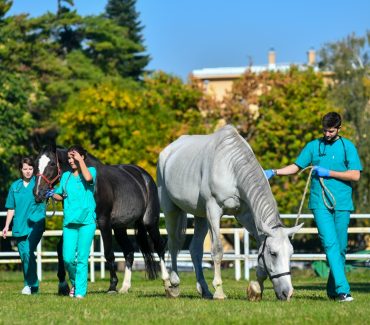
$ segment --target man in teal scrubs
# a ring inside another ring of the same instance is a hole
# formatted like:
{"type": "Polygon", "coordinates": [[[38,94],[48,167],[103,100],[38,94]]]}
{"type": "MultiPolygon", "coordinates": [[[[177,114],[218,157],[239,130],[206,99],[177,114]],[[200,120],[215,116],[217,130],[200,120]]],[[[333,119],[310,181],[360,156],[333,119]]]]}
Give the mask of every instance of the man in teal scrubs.
{"type": "Polygon", "coordinates": [[[60,183],[57,189],[48,194],[58,200],[64,200],[63,204],[64,208],[63,233],[63,258],[72,286],[70,293],[70,297],[83,298],[87,295],[88,259],[90,253],[90,249],[96,228],[96,215],[95,211],[96,205],[94,197],[94,192],[96,180],[96,169],[93,167],[87,167],[85,163],[87,152],[81,147],[77,145],[68,148],[68,161],[72,170],[63,173],[60,183]]]}
{"type": "Polygon", "coordinates": [[[10,187],[5,206],[8,210],[5,226],[3,230],[3,237],[6,238],[11,221],[13,220],[12,235],[16,238],[19,254],[23,265],[24,281],[24,287],[21,293],[27,295],[38,292],[39,284],[37,274],[36,261],[34,252],[40,240],[45,229],[45,220],[46,208],[45,203],[36,203],[33,193],[33,189],[35,185],[35,177],[33,176],[34,166],[33,162],[31,158],[23,158],[20,165],[20,170],[23,177],[13,183],[10,187]]]}
{"type": "Polygon", "coordinates": [[[353,300],[345,273],[345,256],[347,248],[347,237],[350,214],[354,209],[352,198],[352,190],[351,181],[359,181],[362,168],[359,156],[353,143],[347,139],[340,137],[341,119],[340,115],[334,111],[324,116],[322,122],[324,136],[308,143],[301,152],[294,164],[275,170],[265,170],[267,178],[277,175],[291,175],[308,166],[313,164],[313,174],[311,182],[309,206],[313,213],[318,228],[319,236],[325,251],[330,268],[330,272],[327,284],[327,293],[329,298],[345,302],[353,300]],[[323,187],[320,182],[321,177],[325,187],[323,193],[323,187]]]}

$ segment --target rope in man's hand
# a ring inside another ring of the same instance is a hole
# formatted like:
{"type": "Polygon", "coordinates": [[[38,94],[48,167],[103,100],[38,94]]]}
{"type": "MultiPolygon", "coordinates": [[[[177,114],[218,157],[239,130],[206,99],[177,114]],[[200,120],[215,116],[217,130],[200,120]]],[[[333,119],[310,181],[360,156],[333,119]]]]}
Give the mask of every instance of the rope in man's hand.
{"type": "MultiPolygon", "coordinates": [[[[333,195],[330,191],[325,185],[323,177],[319,177],[319,180],[321,185],[321,189],[323,201],[326,207],[330,210],[334,210],[336,203],[336,201],[333,195]],[[327,196],[332,200],[333,204],[331,206],[327,201],[326,196],[327,196]]],[[[295,224],[295,226],[297,226],[301,213],[305,198],[308,188],[308,186],[311,180],[313,169],[314,166],[309,166],[299,171],[298,175],[302,173],[308,169],[310,169],[309,175],[307,179],[303,195],[301,201],[295,224]]],[[[293,234],[292,239],[293,241],[295,233],[293,234]]]]}

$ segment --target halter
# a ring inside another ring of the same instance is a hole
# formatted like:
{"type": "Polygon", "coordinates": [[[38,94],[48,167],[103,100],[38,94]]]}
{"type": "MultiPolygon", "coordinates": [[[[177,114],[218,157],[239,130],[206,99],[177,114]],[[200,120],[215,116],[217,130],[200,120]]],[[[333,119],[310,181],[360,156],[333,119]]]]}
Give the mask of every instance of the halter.
{"type": "Polygon", "coordinates": [[[45,176],[45,175],[41,173],[37,173],[36,175],[37,177],[40,176],[48,185],[50,190],[52,188],[52,184],[59,179],[61,175],[61,171],[59,162],[57,153],[55,153],[56,157],[57,165],[57,175],[52,179],[51,180],[45,176]]]}
{"type": "Polygon", "coordinates": [[[291,275],[291,271],[287,272],[280,273],[273,275],[269,272],[267,267],[264,255],[265,248],[266,246],[267,236],[266,236],[263,243],[263,247],[261,252],[258,256],[258,258],[257,260],[258,262],[261,257],[262,259],[265,270],[267,274],[270,279],[271,280],[275,278],[278,278],[287,275],[291,275]]]}

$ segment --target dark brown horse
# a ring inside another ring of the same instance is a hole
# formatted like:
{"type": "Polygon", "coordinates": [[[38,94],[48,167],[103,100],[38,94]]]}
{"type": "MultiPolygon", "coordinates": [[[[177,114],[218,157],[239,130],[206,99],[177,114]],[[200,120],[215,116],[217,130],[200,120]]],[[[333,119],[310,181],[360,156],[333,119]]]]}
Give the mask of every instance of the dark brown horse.
{"type": "MultiPolygon", "coordinates": [[[[96,158],[88,154],[85,160],[87,166],[94,166],[97,171],[97,180],[95,193],[97,224],[103,238],[105,256],[110,272],[110,282],[109,293],[117,292],[118,279],[115,270],[115,259],[112,244],[112,229],[115,237],[123,252],[126,263],[123,283],[119,293],[128,292],[131,286],[131,272],[134,259],[134,248],[127,234],[127,228],[135,228],[136,239],[139,247],[144,257],[147,272],[150,279],[154,279],[157,275],[155,263],[153,256],[153,246],[160,259],[162,278],[168,277],[164,259],[165,249],[165,244],[159,233],[159,219],[160,211],[157,187],[152,177],[143,169],[135,165],[104,165],[96,158]]],[[[67,150],[50,146],[41,150],[36,160],[36,184],[34,190],[35,199],[39,202],[45,200],[45,195],[48,189],[52,188],[58,181],[62,173],[70,168],[67,159],[67,150]]],[[[58,255],[59,265],[58,269],[59,287],[59,292],[64,294],[69,291],[66,286],[65,275],[61,244],[58,244],[58,255]]]]}

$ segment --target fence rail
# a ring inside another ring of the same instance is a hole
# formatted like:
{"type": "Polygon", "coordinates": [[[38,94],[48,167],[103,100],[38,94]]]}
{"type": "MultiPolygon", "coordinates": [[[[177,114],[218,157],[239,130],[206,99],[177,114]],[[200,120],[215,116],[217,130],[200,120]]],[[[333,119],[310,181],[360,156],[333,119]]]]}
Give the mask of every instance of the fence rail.
{"type": "MultiPolygon", "coordinates": [[[[241,262],[244,261],[244,278],[248,280],[250,275],[250,266],[256,263],[257,255],[250,251],[250,237],[248,232],[243,228],[220,228],[221,234],[229,234],[233,235],[234,241],[234,250],[224,252],[223,261],[233,261],[235,270],[235,279],[240,280],[242,271],[241,262]],[[244,252],[242,255],[240,244],[241,240],[244,246],[244,252]]],[[[105,267],[104,248],[102,238],[98,229],[94,235],[99,237],[100,245],[100,250],[96,252],[94,242],[91,247],[89,260],[90,272],[90,281],[95,282],[95,264],[100,262],[100,277],[105,279],[105,267]]],[[[57,263],[57,251],[42,251],[43,240],[41,240],[36,249],[37,271],[40,282],[42,279],[42,264],[47,263],[57,263]]],[[[0,264],[15,263],[21,263],[19,256],[18,252],[0,252],[0,264]]],[[[292,261],[304,261],[325,260],[325,254],[309,254],[293,254],[292,261]]],[[[370,227],[350,227],[348,233],[370,234],[370,227]]],[[[370,254],[346,254],[348,260],[365,260],[370,259],[370,254]]],[[[178,262],[191,262],[190,251],[181,251],[178,257],[178,262]]],[[[48,230],[44,232],[43,237],[57,237],[62,235],[62,230],[48,230]]],[[[301,228],[297,235],[306,234],[317,234],[317,229],[312,227],[301,228]]],[[[370,214],[353,214],[350,219],[370,219],[370,214]]],[[[124,261],[122,252],[115,252],[116,262],[124,261]]],[[[292,214],[281,215],[281,219],[295,219],[298,215],[292,214]]],[[[205,251],[203,261],[212,261],[211,254],[205,251]]],[[[135,253],[135,261],[144,262],[141,253],[135,253]]],[[[305,214],[300,216],[301,219],[313,219],[313,214],[305,214]]],[[[187,235],[193,235],[194,229],[190,228],[186,232],[187,235]]],[[[162,236],[167,234],[166,229],[159,229],[162,236]]],[[[129,228],[128,235],[134,235],[134,230],[129,228]]],[[[6,212],[0,212],[0,217],[6,216],[6,212]]],[[[62,212],[58,211],[55,215],[62,216],[62,212]]],[[[231,216],[225,216],[222,218],[234,218],[231,216]]],[[[46,214],[51,217],[51,211],[46,214]]],[[[192,214],[187,217],[193,218],[192,214]]],[[[2,236],[2,231],[0,231],[0,236],[2,236]]],[[[10,238],[11,233],[7,234],[10,238]]]]}

